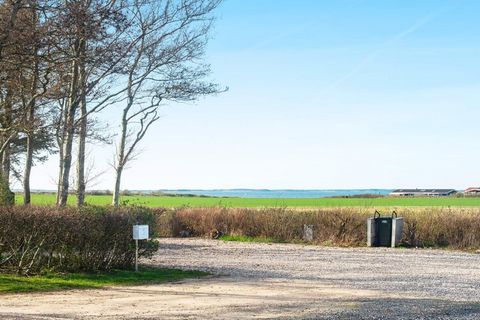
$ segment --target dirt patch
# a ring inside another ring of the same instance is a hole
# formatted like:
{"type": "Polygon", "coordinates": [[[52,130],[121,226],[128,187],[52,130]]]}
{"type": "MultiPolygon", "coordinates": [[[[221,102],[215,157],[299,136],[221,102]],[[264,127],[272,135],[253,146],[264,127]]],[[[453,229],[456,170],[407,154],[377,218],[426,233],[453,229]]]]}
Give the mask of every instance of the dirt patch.
{"type": "Polygon", "coordinates": [[[307,282],[265,281],[261,283],[254,281],[238,281],[230,279],[211,278],[202,280],[191,280],[170,284],[128,287],[114,287],[103,290],[82,290],[57,293],[3,296],[0,305],[2,319],[16,318],[27,319],[49,318],[60,319],[66,318],[91,319],[124,319],[128,318],[145,319],[173,319],[184,318],[188,319],[205,318],[261,318],[309,316],[313,314],[335,312],[355,307],[354,300],[360,297],[375,297],[375,292],[341,289],[318,286],[313,286],[307,282]]]}

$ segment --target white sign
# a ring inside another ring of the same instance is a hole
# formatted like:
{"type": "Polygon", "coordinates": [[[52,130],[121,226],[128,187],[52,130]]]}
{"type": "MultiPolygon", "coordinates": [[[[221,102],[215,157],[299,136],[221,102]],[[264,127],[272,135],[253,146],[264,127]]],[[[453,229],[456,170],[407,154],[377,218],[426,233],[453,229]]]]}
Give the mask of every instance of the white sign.
{"type": "Polygon", "coordinates": [[[136,240],[145,240],[149,238],[149,226],[147,225],[134,225],[133,228],[133,239],[136,240]]]}

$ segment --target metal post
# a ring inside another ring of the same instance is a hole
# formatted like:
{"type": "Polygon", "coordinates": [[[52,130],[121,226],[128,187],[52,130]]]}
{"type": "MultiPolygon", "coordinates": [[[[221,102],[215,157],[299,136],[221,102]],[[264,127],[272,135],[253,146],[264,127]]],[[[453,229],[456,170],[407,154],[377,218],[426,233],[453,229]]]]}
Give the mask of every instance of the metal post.
{"type": "Polygon", "coordinates": [[[138,272],[138,240],[135,240],[136,245],[135,258],[135,272],[138,272]]]}

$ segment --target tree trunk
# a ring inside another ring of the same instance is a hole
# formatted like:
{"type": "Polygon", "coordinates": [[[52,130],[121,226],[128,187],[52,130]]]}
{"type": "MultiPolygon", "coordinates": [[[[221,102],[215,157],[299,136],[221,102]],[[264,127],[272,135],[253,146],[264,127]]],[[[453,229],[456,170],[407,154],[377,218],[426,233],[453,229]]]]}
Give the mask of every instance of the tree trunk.
{"type": "Polygon", "coordinates": [[[86,98],[84,92],[82,94],[82,99],[80,107],[81,113],[81,117],[79,132],[77,164],[77,206],[79,207],[84,204],[85,196],[86,185],[85,178],[85,160],[86,146],[87,124],[87,119],[86,115],[87,111],[86,104],[86,98]]]}
{"type": "Polygon", "coordinates": [[[10,170],[11,166],[10,153],[10,145],[7,145],[4,150],[4,151],[2,155],[2,175],[6,182],[7,183],[9,184],[10,180],[10,170]]]}
{"type": "Polygon", "coordinates": [[[15,200],[14,194],[10,188],[10,167],[11,163],[10,156],[10,146],[8,145],[4,150],[2,154],[2,168],[0,176],[0,205],[15,205],[15,200]]]}
{"type": "Polygon", "coordinates": [[[122,126],[121,137],[120,142],[118,146],[117,163],[115,168],[116,174],[115,187],[114,185],[113,198],[112,203],[114,207],[119,207],[119,198],[121,182],[121,178],[123,171],[125,160],[125,152],[128,122],[126,118],[128,111],[124,110],[122,120],[122,126]]]}
{"type": "Polygon", "coordinates": [[[31,170],[33,162],[33,138],[31,134],[30,133],[27,137],[27,142],[26,159],[24,173],[23,181],[24,189],[24,205],[27,205],[31,203],[31,199],[30,180],[31,170]]]}
{"type": "MultiPolygon", "coordinates": [[[[68,198],[69,184],[69,175],[71,167],[72,157],[73,138],[74,134],[73,129],[68,128],[63,146],[63,158],[61,161],[61,171],[60,175],[61,179],[59,188],[59,192],[57,205],[61,207],[66,206],[68,198]]],[[[69,121],[67,124],[73,126],[73,121],[69,121]]],[[[69,119],[73,117],[74,116],[69,116],[69,119]]]]}
{"type": "Polygon", "coordinates": [[[31,171],[33,163],[34,142],[35,128],[34,130],[35,112],[35,105],[36,103],[33,97],[28,107],[28,123],[31,127],[29,129],[27,133],[26,148],[26,155],[24,173],[23,177],[24,195],[24,200],[23,202],[25,206],[31,203],[31,198],[30,181],[31,171]]]}
{"type": "Polygon", "coordinates": [[[72,78],[69,90],[69,96],[66,111],[67,112],[65,125],[65,134],[62,143],[62,157],[60,160],[59,186],[57,198],[57,205],[61,207],[66,206],[68,198],[70,172],[72,160],[72,154],[73,142],[75,131],[75,116],[78,105],[78,96],[80,83],[79,82],[79,58],[81,51],[82,41],[80,39],[77,47],[76,57],[72,64],[72,78]]]}
{"type": "MultiPolygon", "coordinates": [[[[28,104],[27,109],[28,114],[27,117],[27,126],[28,124],[26,147],[26,155],[24,173],[23,177],[24,195],[24,205],[27,205],[31,203],[31,196],[30,181],[31,171],[33,163],[34,142],[35,132],[35,119],[36,97],[35,97],[37,89],[39,72],[38,50],[36,47],[33,52],[35,58],[33,66],[34,73],[33,76],[33,80],[31,88],[31,99],[28,104]]],[[[35,10],[33,10],[33,14],[35,15],[35,10]]]]}
{"type": "Polygon", "coordinates": [[[86,184],[85,177],[85,168],[86,146],[87,124],[87,113],[86,90],[86,81],[85,58],[85,48],[84,46],[80,48],[82,49],[79,61],[79,68],[80,72],[79,77],[79,83],[81,87],[80,94],[81,94],[80,101],[80,123],[78,135],[79,135],[78,142],[77,169],[77,206],[80,207],[84,205],[85,197],[86,184]]]}
{"type": "Polygon", "coordinates": [[[61,143],[59,146],[59,162],[58,166],[59,170],[59,174],[57,184],[57,188],[56,203],[58,204],[60,201],[60,190],[62,178],[61,173],[62,175],[63,169],[63,142],[61,142],[61,143]]]}
{"type": "Polygon", "coordinates": [[[123,167],[116,166],[116,176],[115,185],[113,193],[113,199],[112,203],[115,208],[118,208],[119,204],[119,199],[121,182],[121,178],[123,170],[123,167]]]}
{"type": "MultiPolygon", "coordinates": [[[[10,183],[10,168],[11,164],[10,153],[10,144],[11,134],[8,130],[1,135],[1,141],[3,149],[1,153],[0,178],[0,205],[10,205],[14,204],[14,197],[11,191],[9,181],[10,183]]],[[[12,91],[10,87],[7,87],[7,91],[3,107],[3,117],[1,125],[5,128],[11,128],[13,119],[12,112],[12,107],[11,103],[12,95],[12,91]]]]}
{"type": "Polygon", "coordinates": [[[57,184],[57,192],[56,203],[58,204],[60,201],[60,190],[62,178],[63,166],[63,142],[65,141],[66,131],[67,115],[66,106],[62,106],[62,118],[58,126],[62,128],[58,131],[62,130],[60,134],[57,130],[57,142],[59,149],[59,162],[58,166],[59,170],[59,174],[57,184]]]}
{"type": "MultiPolygon", "coordinates": [[[[13,124],[12,105],[12,99],[13,91],[9,85],[7,91],[4,107],[3,118],[4,116],[4,128],[11,128],[13,124]]],[[[2,156],[1,162],[2,168],[2,173],[3,177],[8,184],[10,180],[10,151],[11,153],[10,147],[10,143],[7,143],[3,151],[2,156]]],[[[7,130],[6,135],[11,135],[7,130]]],[[[9,140],[6,136],[4,141],[9,140]]]]}

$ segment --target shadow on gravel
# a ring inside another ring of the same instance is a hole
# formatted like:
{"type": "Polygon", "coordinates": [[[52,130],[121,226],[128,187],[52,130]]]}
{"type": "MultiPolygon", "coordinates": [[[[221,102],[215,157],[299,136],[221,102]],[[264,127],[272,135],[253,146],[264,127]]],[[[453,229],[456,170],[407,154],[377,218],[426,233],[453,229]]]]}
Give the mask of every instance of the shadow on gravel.
{"type": "MultiPolygon", "coordinates": [[[[397,272],[392,271],[392,274],[379,276],[375,274],[370,275],[358,274],[354,274],[350,276],[346,276],[342,274],[332,275],[331,271],[323,273],[319,271],[316,273],[304,274],[302,270],[276,270],[260,264],[256,265],[238,266],[233,263],[227,266],[223,264],[217,265],[213,264],[206,266],[207,265],[193,264],[190,265],[182,264],[177,265],[170,263],[164,267],[173,267],[183,269],[199,270],[208,272],[216,276],[229,277],[235,278],[238,281],[251,281],[274,280],[284,281],[298,280],[316,283],[319,285],[329,285],[342,288],[367,290],[382,291],[391,293],[406,292],[414,292],[432,297],[441,297],[445,299],[458,299],[466,301],[472,301],[478,291],[476,283],[468,283],[467,279],[462,285],[462,290],[457,292],[453,289],[459,283],[457,279],[452,279],[447,275],[440,274],[435,276],[427,274],[412,274],[399,279],[397,272]]],[[[161,265],[161,261],[148,262],[157,266],[161,265]]],[[[334,272],[340,273],[340,269],[334,272]]]]}
{"type": "Polygon", "coordinates": [[[395,299],[390,298],[386,299],[363,299],[351,301],[359,306],[350,310],[346,310],[323,315],[316,315],[306,319],[331,319],[378,320],[391,319],[414,320],[424,319],[451,320],[455,319],[466,320],[480,319],[480,303],[469,303],[430,299],[395,299]]]}

